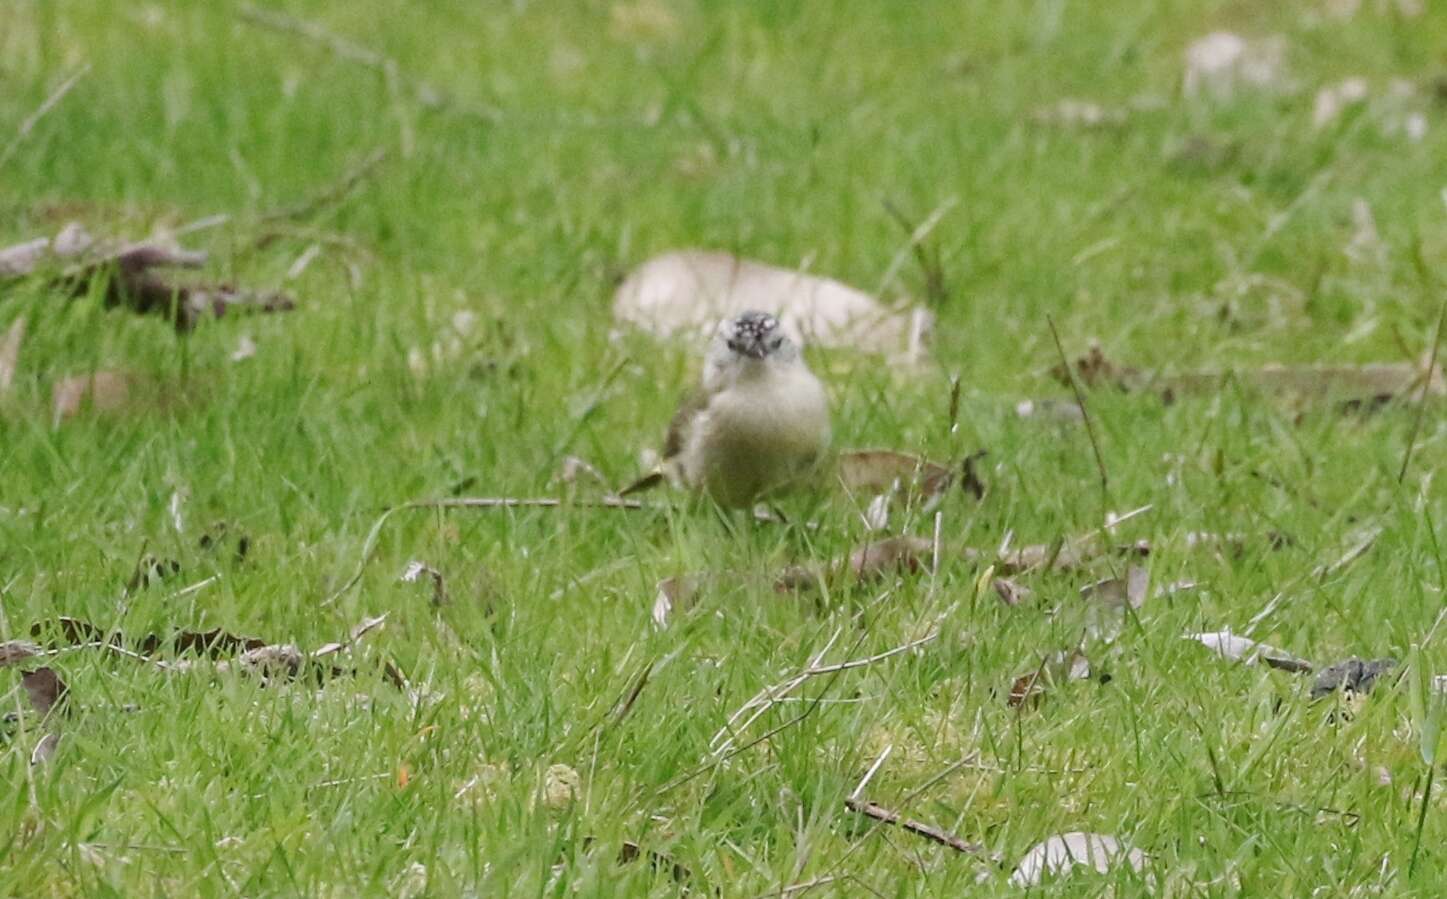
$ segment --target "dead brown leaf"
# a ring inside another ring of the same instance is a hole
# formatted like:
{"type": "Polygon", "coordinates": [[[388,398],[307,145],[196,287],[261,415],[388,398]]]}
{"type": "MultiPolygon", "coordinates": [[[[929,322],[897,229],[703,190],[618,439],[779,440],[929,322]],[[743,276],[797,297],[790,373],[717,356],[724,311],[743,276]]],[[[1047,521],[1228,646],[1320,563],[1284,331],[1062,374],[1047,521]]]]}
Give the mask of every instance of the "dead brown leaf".
{"type": "Polygon", "coordinates": [[[45,716],[64,699],[68,691],[68,687],[53,670],[46,667],[22,673],[22,683],[32,706],[38,714],[45,716]]]}
{"type": "Polygon", "coordinates": [[[1149,596],[1149,571],[1143,566],[1131,565],[1124,578],[1112,577],[1087,585],[1081,589],[1081,594],[1088,602],[1086,633],[1092,638],[1110,642],[1116,638],[1124,626],[1128,610],[1138,610],[1149,596]]]}
{"type": "Polygon", "coordinates": [[[826,582],[845,581],[852,583],[870,583],[896,574],[912,574],[929,569],[933,551],[933,543],[929,538],[910,536],[897,536],[870,542],[855,549],[846,557],[836,559],[824,566],[804,565],[792,565],[781,570],[774,579],[774,589],[780,593],[819,590],[826,582]]]}
{"type": "Polygon", "coordinates": [[[1057,555],[1060,549],[1059,544],[1054,547],[1036,543],[997,554],[968,547],[964,550],[965,560],[980,566],[994,564],[1001,573],[1008,576],[1028,572],[1043,566],[1057,555]]]}
{"type": "MultiPolygon", "coordinates": [[[[238,636],[217,628],[202,632],[180,631],[170,639],[170,649],[177,654],[193,654],[216,658],[258,649],[266,645],[265,641],[252,637],[238,636]]],[[[163,648],[165,641],[153,634],[142,639],[137,648],[145,655],[154,655],[163,648]]]]}
{"type": "Polygon", "coordinates": [[[651,471],[631,482],[616,492],[616,496],[625,497],[654,488],[666,482],[666,476],[660,471],[651,471]]]}
{"type": "Polygon", "coordinates": [[[380,627],[386,622],[387,614],[367,618],[352,628],[347,639],[342,642],[329,643],[319,648],[310,654],[311,659],[321,658],[338,653],[351,647],[364,636],[380,627]]]}
{"type": "MultiPolygon", "coordinates": [[[[365,619],[353,628],[345,640],[326,644],[307,654],[293,643],[265,644],[247,649],[232,662],[222,660],[216,664],[215,671],[222,672],[234,669],[243,673],[260,677],[267,682],[297,678],[304,669],[310,670],[318,679],[325,680],[355,673],[339,667],[318,664],[321,660],[341,653],[351,648],[363,637],[380,627],[388,616],[384,615],[365,619]]],[[[400,689],[406,689],[407,683],[400,670],[391,661],[384,661],[383,672],[388,680],[400,689]]]]}
{"type": "MultiPolygon", "coordinates": [[[[690,879],[692,875],[689,870],[665,854],[644,848],[635,842],[623,840],[615,862],[620,866],[631,864],[640,860],[646,860],[653,871],[659,872],[668,871],[675,881],[681,883],[690,879]]],[[[590,853],[599,841],[595,837],[587,836],[582,839],[582,848],[590,853]]]]}
{"type": "Polygon", "coordinates": [[[76,223],[64,227],[54,238],[43,238],[0,249],[0,280],[44,275],[53,285],[74,296],[86,293],[94,280],[105,279],[107,306],[127,308],[139,314],[156,314],[170,319],[177,330],[186,333],[205,317],[221,317],[238,310],[273,312],[294,309],[294,302],[284,294],[249,291],[226,285],[181,282],[158,274],[157,269],[198,268],[205,264],[207,255],[156,242],[133,243],[97,240],[76,223]]]}
{"type": "Polygon", "coordinates": [[[1061,572],[1080,570],[1107,553],[1128,557],[1144,557],[1150,554],[1152,545],[1146,540],[1110,545],[1104,543],[1094,533],[1049,544],[1030,544],[1018,547],[1004,547],[994,552],[969,547],[962,551],[966,562],[979,566],[992,564],[1001,575],[1012,576],[1043,569],[1061,572]]]}
{"type": "Polygon", "coordinates": [[[1178,593],[1196,590],[1200,585],[1197,581],[1190,579],[1181,579],[1159,587],[1153,595],[1153,598],[1160,599],[1170,598],[1178,593]]]}
{"type": "MultiPolygon", "coordinates": [[[[266,646],[266,641],[253,637],[237,636],[217,628],[203,632],[179,631],[167,638],[150,633],[135,643],[136,651],[149,657],[167,649],[178,654],[195,654],[216,658],[266,646]]],[[[45,640],[50,647],[111,644],[117,646],[124,646],[126,641],[119,631],[109,633],[86,620],[65,616],[33,623],[30,633],[32,637],[45,640]]]]}
{"type": "MultiPolygon", "coordinates": [[[[30,630],[33,637],[48,639],[52,648],[66,644],[73,646],[109,645],[118,652],[152,663],[166,671],[186,671],[196,667],[191,660],[169,662],[152,659],[164,650],[183,655],[195,655],[216,661],[215,671],[234,669],[272,679],[282,676],[296,677],[309,662],[316,662],[349,649],[365,636],[380,627],[386,619],[385,615],[365,619],[353,628],[345,640],[326,644],[307,654],[290,643],[273,644],[255,637],[237,636],[218,628],[203,632],[179,631],[169,637],[149,634],[133,644],[135,650],[126,649],[128,642],[119,631],[107,632],[81,619],[63,617],[35,623],[30,630]]],[[[392,661],[383,661],[383,671],[386,678],[400,689],[406,689],[406,678],[392,661]]],[[[318,666],[315,670],[318,678],[339,677],[353,672],[334,666],[318,666]]]]}
{"type": "Polygon", "coordinates": [[[1013,682],[1007,701],[1008,706],[1019,708],[1028,703],[1033,707],[1037,707],[1043,698],[1045,689],[1043,681],[1043,674],[1037,670],[1033,670],[1017,677],[1013,682]]]}
{"type": "Polygon", "coordinates": [[[556,763],[549,766],[543,774],[542,797],[545,805],[552,810],[561,810],[573,807],[582,797],[583,791],[581,777],[575,768],[563,763],[556,763]]]}
{"type": "Polygon", "coordinates": [[[1313,670],[1312,663],[1276,647],[1233,634],[1229,629],[1216,632],[1193,633],[1184,635],[1184,639],[1199,642],[1223,658],[1241,662],[1247,665],[1254,665],[1259,661],[1271,667],[1298,673],[1308,673],[1313,670]]]}
{"type": "Polygon", "coordinates": [[[265,645],[244,651],[234,660],[221,660],[216,663],[215,670],[220,674],[232,669],[233,663],[237,670],[260,677],[267,681],[275,679],[290,679],[296,677],[306,662],[306,657],[299,648],[292,644],[279,644],[275,645],[265,645]]]}
{"type": "Polygon", "coordinates": [[[927,562],[933,551],[933,542],[928,538],[908,536],[900,536],[872,542],[857,549],[850,555],[848,563],[850,571],[859,582],[868,582],[896,574],[912,574],[928,568],[927,562]]]}
{"type": "Polygon", "coordinates": [[[238,339],[236,347],[227,357],[230,362],[237,363],[253,358],[259,349],[253,337],[247,334],[242,334],[238,339]]]}
{"type": "Polygon", "coordinates": [[[36,744],[31,754],[30,761],[31,766],[43,765],[49,762],[53,757],[58,748],[60,738],[59,734],[52,732],[44,735],[36,744]]]}
{"type": "Polygon", "coordinates": [[[797,564],[784,567],[776,576],[773,585],[775,591],[779,593],[808,592],[822,589],[827,571],[826,567],[797,564]]]}
{"type": "Polygon", "coordinates": [[[681,883],[691,879],[691,872],[684,866],[665,854],[652,850],[643,849],[639,844],[625,840],[621,845],[617,860],[618,865],[627,865],[642,859],[646,860],[651,870],[658,872],[667,871],[675,882],[681,883]]]}
{"type": "Polygon", "coordinates": [[[85,375],[67,377],[56,383],[52,390],[52,406],[54,419],[56,423],[72,418],[86,408],[98,413],[112,413],[122,411],[128,406],[135,392],[136,375],[113,370],[102,370],[85,375]]]}
{"type": "Polygon", "coordinates": [[[1037,707],[1050,687],[1074,680],[1083,680],[1092,677],[1092,667],[1087,657],[1078,649],[1060,651],[1053,654],[1013,681],[1007,700],[1009,706],[1019,708],[1028,703],[1031,707],[1037,707]]]}
{"type": "Polygon", "coordinates": [[[992,579],[992,586],[1002,602],[1011,607],[1019,605],[1033,597],[1033,590],[1006,577],[1001,577],[992,579]]]}
{"type": "Polygon", "coordinates": [[[30,635],[36,639],[47,638],[52,649],[61,644],[76,645],[103,642],[106,638],[105,632],[98,627],[84,620],[67,616],[60,616],[53,619],[37,622],[31,626],[30,635]]]}
{"type": "MultiPolygon", "coordinates": [[[[994,557],[994,563],[998,571],[1005,575],[1015,575],[1043,568],[1058,571],[1076,570],[1101,554],[1098,541],[1085,540],[1081,541],[1066,541],[1049,544],[1032,544],[1005,550],[994,557]]],[[[989,558],[988,554],[967,550],[967,558],[976,561],[989,558]]]]}
{"type": "Polygon", "coordinates": [[[953,482],[956,473],[948,467],[911,454],[889,450],[844,450],[838,457],[838,479],[848,491],[878,495],[892,490],[897,485],[913,490],[925,498],[933,498],[943,493],[953,482]]]}
{"type": "Polygon", "coordinates": [[[660,629],[667,626],[670,614],[676,610],[682,611],[691,605],[698,595],[707,576],[702,574],[690,574],[670,577],[660,580],[657,585],[652,614],[653,621],[660,629]]]}
{"type": "MultiPolygon", "coordinates": [[[[198,540],[198,545],[201,550],[209,551],[221,547],[228,536],[228,524],[224,521],[215,521],[198,540]]],[[[236,538],[234,559],[238,564],[246,560],[250,548],[250,537],[244,533],[238,533],[236,538]]]]}
{"type": "Polygon", "coordinates": [[[983,500],[987,489],[986,484],[979,474],[977,465],[989,452],[985,450],[978,450],[965,457],[962,463],[962,489],[974,496],[977,501],[983,500]]]}
{"type": "Polygon", "coordinates": [[[165,579],[180,573],[181,569],[180,563],[175,560],[158,558],[148,554],[140,558],[135,569],[125,585],[127,594],[146,588],[165,579]]]}
{"type": "Polygon", "coordinates": [[[1071,385],[1071,372],[1080,383],[1087,387],[1111,386],[1124,390],[1133,389],[1139,385],[1140,371],[1131,367],[1118,365],[1107,358],[1097,342],[1092,341],[1086,353],[1077,359],[1069,370],[1061,363],[1057,363],[1051,370],[1052,377],[1066,386],[1071,385]]]}
{"type": "Polygon", "coordinates": [[[41,654],[42,650],[38,645],[25,641],[8,641],[0,644],[0,667],[5,667],[25,660],[41,654]]]}
{"type": "Polygon", "coordinates": [[[1080,590],[1082,597],[1108,608],[1117,609],[1125,608],[1140,609],[1149,595],[1149,570],[1143,566],[1133,565],[1128,568],[1126,578],[1112,577],[1085,586],[1080,590]]]}
{"type": "Polygon", "coordinates": [[[445,580],[440,571],[418,560],[414,560],[409,562],[407,567],[398,580],[406,583],[414,583],[425,577],[432,585],[431,602],[434,607],[443,606],[451,601],[445,584],[445,580]]]}

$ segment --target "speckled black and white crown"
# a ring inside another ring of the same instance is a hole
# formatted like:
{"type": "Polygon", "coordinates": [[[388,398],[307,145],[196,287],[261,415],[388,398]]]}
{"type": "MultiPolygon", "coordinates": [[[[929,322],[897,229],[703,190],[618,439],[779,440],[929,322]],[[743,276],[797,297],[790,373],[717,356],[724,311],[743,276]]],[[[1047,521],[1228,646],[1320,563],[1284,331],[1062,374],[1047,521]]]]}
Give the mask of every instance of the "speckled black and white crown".
{"type": "Polygon", "coordinates": [[[755,358],[761,358],[782,346],[784,338],[780,332],[778,319],[769,313],[758,311],[746,311],[729,321],[726,328],[726,341],[729,348],[735,352],[755,358]]]}

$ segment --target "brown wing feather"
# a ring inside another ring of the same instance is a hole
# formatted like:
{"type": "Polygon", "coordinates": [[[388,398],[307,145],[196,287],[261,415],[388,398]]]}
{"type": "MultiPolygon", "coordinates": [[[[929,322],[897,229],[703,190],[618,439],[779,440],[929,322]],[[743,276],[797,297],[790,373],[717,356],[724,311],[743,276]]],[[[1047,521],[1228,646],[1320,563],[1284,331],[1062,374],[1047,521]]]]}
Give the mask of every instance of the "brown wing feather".
{"type": "MultiPolygon", "coordinates": [[[[695,416],[707,406],[708,396],[702,389],[696,389],[685,396],[669,425],[663,448],[662,461],[666,462],[678,456],[683,450],[687,442],[691,426],[695,416]]],[[[665,474],[661,468],[655,468],[620,490],[616,495],[625,496],[653,488],[665,480],[665,474]]]]}
{"type": "Polygon", "coordinates": [[[696,389],[684,397],[670,423],[663,448],[663,459],[667,460],[675,457],[682,452],[688,440],[690,428],[696,416],[707,406],[709,397],[707,393],[701,389],[696,389]]]}

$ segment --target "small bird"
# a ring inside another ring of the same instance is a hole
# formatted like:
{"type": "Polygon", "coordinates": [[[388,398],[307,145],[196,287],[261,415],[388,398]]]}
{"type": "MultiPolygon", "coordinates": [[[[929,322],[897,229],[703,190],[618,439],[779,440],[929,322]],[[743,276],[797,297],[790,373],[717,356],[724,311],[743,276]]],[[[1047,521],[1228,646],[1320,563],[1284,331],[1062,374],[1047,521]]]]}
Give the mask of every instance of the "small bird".
{"type": "Polygon", "coordinates": [[[829,407],[824,388],[802,358],[799,346],[785,334],[777,318],[765,312],[749,311],[720,322],[706,354],[700,387],[682,403],[671,423],[663,452],[662,475],[708,496],[724,507],[746,507],[807,477],[821,459],[830,439],[829,407]]]}

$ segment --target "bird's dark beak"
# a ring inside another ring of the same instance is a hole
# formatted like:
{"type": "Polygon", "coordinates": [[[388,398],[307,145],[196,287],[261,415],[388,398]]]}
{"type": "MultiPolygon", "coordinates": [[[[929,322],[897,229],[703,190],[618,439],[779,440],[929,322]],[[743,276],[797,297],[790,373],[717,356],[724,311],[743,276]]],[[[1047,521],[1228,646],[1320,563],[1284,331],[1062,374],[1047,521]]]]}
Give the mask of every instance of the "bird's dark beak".
{"type": "Polygon", "coordinates": [[[734,352],[758,360],[763,359],[767,353],[767,344],[763,335],[756,334],[729,340],[728,345],[734,352]]]}

